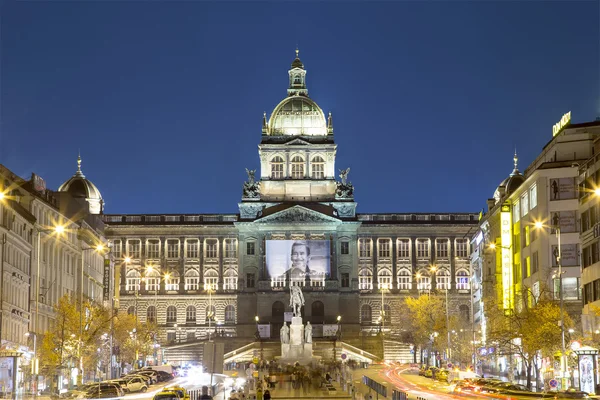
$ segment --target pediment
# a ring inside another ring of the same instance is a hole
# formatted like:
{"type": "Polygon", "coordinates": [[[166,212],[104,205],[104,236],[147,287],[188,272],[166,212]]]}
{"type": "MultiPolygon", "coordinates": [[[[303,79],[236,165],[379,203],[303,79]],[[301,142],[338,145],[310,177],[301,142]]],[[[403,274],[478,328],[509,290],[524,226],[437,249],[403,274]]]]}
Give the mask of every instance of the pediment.
{"type": "Polygon", "coordinates": [[[310,143],[304,140],[297,138],[285,143],[286,146],[305,146],[310,145],[310,143]]]}
{"type": "Polygon", "coordinates": [[[254,223],[282,223],[303,224],[326,223],[341,223],[340,219],[322,213],[299,205],[294,206],[257,219],[254,223]]]}

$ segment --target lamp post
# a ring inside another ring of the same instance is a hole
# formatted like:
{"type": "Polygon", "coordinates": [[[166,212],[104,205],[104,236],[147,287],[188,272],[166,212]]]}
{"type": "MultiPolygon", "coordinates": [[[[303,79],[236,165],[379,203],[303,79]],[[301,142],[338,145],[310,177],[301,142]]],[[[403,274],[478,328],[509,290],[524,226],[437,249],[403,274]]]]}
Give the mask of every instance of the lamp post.
{"type": "MultiPolygon", "coordinates": [[[[556,259],[558,268],[559,290],[560,323],[561,331],[561,347],[562,347],[560,364],[561,370],[561,387],[563,390],[567,390],[566,383],[566,349],[565,340],[564,317],[564,313],[562,276],[561,245],[561,233],[560,226],[552,225],[551,228],[554,229],[557,239],[557,255],[556,259]]],[[[540,229],[544,228],[544,224],[540,221],[536,221],[534,225],[536,229],[540,229]]]]}
{"type": "Polygon", "coordinates": [[[63,225],[58,225],[50,229],[36,226],[37,236],[37,274],[36,279],[35,302],[36,306],[34,322],[33,337],[34,356],[32,362],[32,369],[33,389],[34,397],[37,397],[37,393],[39,368],[39,360],[37,352],[37,339],[39,327],[39,313],[40,291],[40,269],[41,247],[41,233],[55,234],[60,235],[64,233],[65,229],[63,225]]]}

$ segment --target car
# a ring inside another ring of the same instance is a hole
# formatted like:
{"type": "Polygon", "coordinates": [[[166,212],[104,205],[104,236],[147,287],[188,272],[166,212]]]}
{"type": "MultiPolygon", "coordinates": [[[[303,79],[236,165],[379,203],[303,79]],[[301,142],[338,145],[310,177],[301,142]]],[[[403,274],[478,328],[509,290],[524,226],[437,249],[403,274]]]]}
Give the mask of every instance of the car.
{"type": "Polygon", "coordinates": [[[580,391],[572,388],[564,391],[559,391],[555,393],[554,399],[568,399],[566,398],[573,399],[588,399],[590,395],[586,392],[580,391]]]}
{"type": "Polygon", "coordinates": [[[182,399],[186,400],[190,400],[190,396],[186,389],[181,386],[177,385],[171,385],[164,388],[163,391],[173,391],[178,392],[182,399]]]}
{"type": "Polygon", "coordinates": [[[152,385],[154,383],[152,378],[151,376],[147,374],[143,375],[139,375],[134,373],[129,373],[131,374],[123,375],[121,379],[128,379],[132,378],[137,377],[141,378],[146,384],[148,386],[152,385]]]}
{"type": "Polygon", "coordinates": [[[132,372],[131,374],[146,376],[147,376],[151,379],[153,384],[158,382],[158,372],[153,370],[137,370],[132,372]]]}
{"type": "Polygon", "coordinates": [[[177,391],[173,391],[163,390],[155,395],[152,400],[178,400],[182,399],[177,391]]]}
{"type": "Polygon", "coordinates": [[[167,382],[173,379],[174,379],[174,377],[172,373],[170,373],[163,371],[159,370],[157,371],[153,371],[157,373],[157,378],[158,382],[167,382]]]}
{"type": "Polygon", "coordinates": [[[477,386],[474,384],[470,382],[466,381],[462,381],[457,383],[456,384],[454,388],[453,387],[452,393],[456,395],[470,394],[474,394],[477,393],[477,386]]]}
{"type": "Polygon", "coordinates": [[[477,387],[479,388],[478,392],[483,393],[498,393],[501,391],[500,390],[499,386],[506,383],[506,382],[500,380],[494,379],[489,379],[485,378],[487,379],[482,379],[477,381],[477,387]]]}
{"type": "Polygon", "coordinates": [[[122,398],[124,395],[124,391],[119,384],[111,382],[100,382],[98,383],[91,384],[87,390],[84,398],[88,399],[101,398],[122,398]]]}
{"type": "Polygon", "coordinates": [[[127,377],[116,380],[108,381],[113,382],[118,384],[127,392],[146,392],[148,388],[145,378],[141,376],[133,376],[131,377],[127,377]]]}

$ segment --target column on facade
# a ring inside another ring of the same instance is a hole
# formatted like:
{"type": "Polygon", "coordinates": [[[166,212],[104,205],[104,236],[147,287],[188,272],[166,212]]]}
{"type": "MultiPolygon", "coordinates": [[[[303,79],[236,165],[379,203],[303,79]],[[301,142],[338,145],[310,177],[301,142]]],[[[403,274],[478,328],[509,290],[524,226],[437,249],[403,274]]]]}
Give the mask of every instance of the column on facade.
{"type": "Polygon", "coordinates": [[[392,240],[390,252],[391,250],[390,256],[391,260],[392,276],[391,288],[394,289],[398,289],[397,280],[397,261],[398,263],[397,254],[397,238],[391,237],[391,242],[392,240]]]}
{"type": "Polygon", "coordinates": [[[456,283],[455,274],[456,270],[455,249],[455,242],[456,238],[452,237],[450,239],[449,237],[450,243],[449,242],[450,270],[450,275],[449,280],[450,278],[449,287],[453,293],[456,288],[456,283]]]}
{"type": "Polygon", "coordinates": [[[179,273],[179,277],[178,294],[185,294],[185,267],[187,258],[186,257],[186,249],[187,245],[186,241],[186,237],[180,237],[179,242],[180,243],[179,262],[177,269],[179,273]]]}
{"type": "MultiPolygon", "coordinates": [[[[436,251],[435,241],[435,237],[429,237],[429,248],[430,262],[430,266],[433,266],[435,261],[436,251]]],[[[436,273],[433,273],[429,267],[430,283],[431,290],[433,290],[437,288],[437,283],[436,279],[437,267],[436,269],[436,273]]]]}

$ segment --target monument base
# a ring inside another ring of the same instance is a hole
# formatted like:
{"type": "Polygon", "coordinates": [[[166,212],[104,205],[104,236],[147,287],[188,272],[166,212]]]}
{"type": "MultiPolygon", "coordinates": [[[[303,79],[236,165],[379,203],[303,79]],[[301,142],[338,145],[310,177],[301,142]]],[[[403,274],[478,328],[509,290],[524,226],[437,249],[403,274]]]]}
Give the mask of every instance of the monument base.
{"type": "Polygon", "coordinates": [[[313,343],[304,343],[304,327],[301,317],[293,317],[290,326],[290,338],[289,343],[282,343],[281,352],[280,362],[284,364],[294,364],[297,362],[302,365],[307,365],[316,360],[313,356],[313,343]]]}

